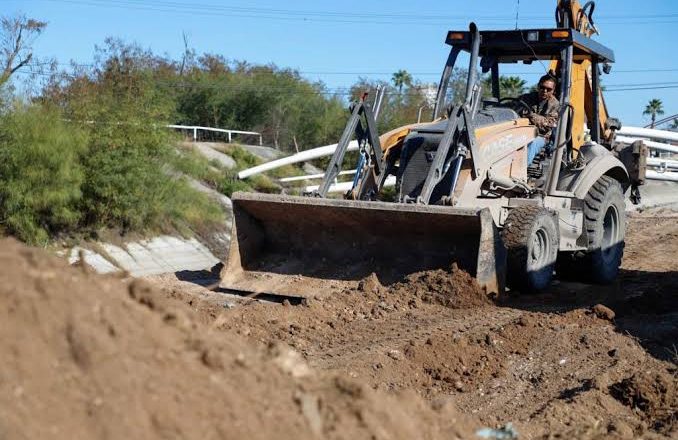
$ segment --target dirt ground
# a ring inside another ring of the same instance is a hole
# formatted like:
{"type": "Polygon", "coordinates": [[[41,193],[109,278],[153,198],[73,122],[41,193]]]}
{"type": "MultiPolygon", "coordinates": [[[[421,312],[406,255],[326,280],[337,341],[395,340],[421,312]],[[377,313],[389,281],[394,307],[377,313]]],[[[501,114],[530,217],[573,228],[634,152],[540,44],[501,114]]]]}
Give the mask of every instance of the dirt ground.
{"type": "Polygon", "coordinates": [[[561,281],[540,295],[509,295],[496,301],[487,298],[468,275],[455,267],[412,275],[399,283],[384,287],[374,275],[342,293],[295,304],[259,302],[210,291],[209,276],[159,276],[140,281],[100,276],[9,240],[0,241],[0,383],[0,438],[212,438],[473,439],[480,428],[503,428],[494,438],[547,439],[678,438],[678,215],[672,211],[652,210],[630,218],[623,270],[616,284],[604,287],[561,281]]]}
{"type": "Polygon", "coordinates": [[[384,393],[411,391],[430,402],[450,402],[477,426],[498,428],[510,423],[521,439],[554,438],[678,438],[678,212],[658,208],[630,217],[622,272],[614,284],[601,287],[557,279],[553,287],[538,295],[509,295],[494,303],[484,296],[468,275],[455,269],[422,273],[409,277],[405,282],[385,288],[374,275],[365,279],[357,289],[348,289],[342,294],[310,300],[301,305],[256,303],[224,310],[218,297],[209,296],[196,304],[194,295],[185,295],[185,284],[167,279],[158,280],[170,296],[183,297],[218,331],[238,334],[262,346],[283,342],[301,354],[312,368],[359,380],[384,393]]]}

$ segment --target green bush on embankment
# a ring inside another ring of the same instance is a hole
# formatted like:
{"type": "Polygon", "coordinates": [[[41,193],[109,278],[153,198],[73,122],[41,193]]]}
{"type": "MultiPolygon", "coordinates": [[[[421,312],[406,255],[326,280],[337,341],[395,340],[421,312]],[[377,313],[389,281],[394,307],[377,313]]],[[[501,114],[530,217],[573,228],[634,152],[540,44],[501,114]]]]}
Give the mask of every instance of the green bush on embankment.
{"type": "Polygon", "coordinates": [[[61,120],[59,112],[36,105],[30,106],[19,105],[0,118],[0,225],[4,231],[30,243],[45,243],[51,235],[60,231],[75,229],[82,219],[80,206],[85,173],[80,161],[87,147],[87,137],[83,131],[69,126],[61,120]]]}
{"type": "Polygon", "coordinates": [[[97,231],[113,229],[122,232],[149,232],[175,230],[184,232],[222,222],[223,213],[217,204],[190,187],[186,181],[167,172],[170,162],[172,140],[166,131],[131,124],[102,126],[76,123],[65,119],[60,111],[48,104],[15,104],[0,117],[0,229],[28,243],[44,245],[56,237],[66,235],[96,235],[97,231]]]}

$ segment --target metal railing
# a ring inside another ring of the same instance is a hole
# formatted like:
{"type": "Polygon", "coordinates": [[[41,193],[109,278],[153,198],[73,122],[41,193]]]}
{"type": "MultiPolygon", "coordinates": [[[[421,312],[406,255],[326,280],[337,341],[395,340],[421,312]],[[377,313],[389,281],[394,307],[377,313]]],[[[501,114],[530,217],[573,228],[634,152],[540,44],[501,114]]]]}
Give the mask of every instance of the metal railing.
{"type": "Polygon", "coordinates": [[[193,141],[198,141],[198,131],[205,131],[223,133],[227,133],[228,142],[231,143],[234,134],[243,135],[248,135],[257,136],[259,140],[259,146],[263,145],[263,139],[262,134],[258,132],[235,130],[217,128],[200,126],[195,126],[175,125],[167,125],[168,128],[183,130],[192,131],[193,135],[193,141]]]}

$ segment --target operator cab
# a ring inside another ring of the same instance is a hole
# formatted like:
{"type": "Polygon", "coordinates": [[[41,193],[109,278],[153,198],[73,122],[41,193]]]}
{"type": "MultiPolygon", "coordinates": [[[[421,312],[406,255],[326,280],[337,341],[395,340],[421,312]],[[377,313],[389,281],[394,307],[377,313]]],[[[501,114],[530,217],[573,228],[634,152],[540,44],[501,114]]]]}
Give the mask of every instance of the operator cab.
{"type": "MultiPolygon", "coordinates": [[[[592,65],[594,97],[593,105],[586,109],[588,121],[598,121],[600,103],[598,99],[599,75],[599,66],[605,66],[604,70],[609,73],[609,64],[614,62],[614,54],[610,49],[570,28],[557,28],[553,29],[542,29],[487,31],[480,31],[480,43],[477,56],[482,73],[490,73],[491,96],[483,98],[482,90],[469,102],[473,107],[474,122],[477,127],[508,120],[517,119],[523,106],[516,97],[500,96],[500,66],[521,63],[530,65],[534,62],[550,62],[553,69],[549,72],[557,79],[556,96],[565,110],[570,106],[570,79],[573,63],[580,63],[584,60],[589,60],[592,65]]],[[[452,47],[440,81],[433,117],[435,121],[455,100],[459,102],[460,97],[449,96],[448,89],[453,69],[460,53],[464,52],[472,53],[472,35],[470,31],[449,31],[446,36],[446,43],[452,47]]],[[[477,63],[472,56],[467,87],[467,92],[482,89],[482,84],[477,74],[477,63]]],[[[592,140],[599,142],[601,134],[597,124],[590,124],[592,140]]]]}
{"type": "MultiPolygon", "coordinates": [[[[592,103],[586,105],[586,120],[599,121],[598,67],[615,61],[612,51],[573,29],[567,28],[502,31],[481,31],[472,23],[468,31],[449,31],[445,42],[452,46],[439,85],[431,123],[415,127],[405,138],[400,152],[397,179],[398,197],[400,201],[409,202],[422,199],[434,203],[448,203],[453,193],[467,153],[461,152],[466,147],[474,158],[473,164],[481,163],[481,157],[473,151],[476,137],[482,128],[520,119],[520,110],[528,106],[515,97],[500,97],[500,65],[531,64],[535,61],[550,65],[556,79],[556,95],[560,101],[559,122],[553,133],[554,144],[567,149],[567,160],[573,157],[572,121],[574,112],[570,97],[573,63],[590,62],[593,70],[592,103]],[[450,87],[453,71],[459,55],[463,52],[470,54],[465,92],[461,97],[459,87],[450,87]],[[483,83],[478,71],[478,66],[483,73],[490,73],[491,96],[483,98],[483,83]],[[447,145],[455,129],[462,133],[461,147],[447,145]],[[440,154],[440,147],[446,149],[440,154]]],[[[549,152],[542,152],[527,168],[527,175],[536,187],[544,187],[553,161],[549,152]]],[[[597,123],[589,123],[593,141],[599,142],[601,131],[597,123]]],[[[585,105],[576,103],[583,110],[585,105]]]]}

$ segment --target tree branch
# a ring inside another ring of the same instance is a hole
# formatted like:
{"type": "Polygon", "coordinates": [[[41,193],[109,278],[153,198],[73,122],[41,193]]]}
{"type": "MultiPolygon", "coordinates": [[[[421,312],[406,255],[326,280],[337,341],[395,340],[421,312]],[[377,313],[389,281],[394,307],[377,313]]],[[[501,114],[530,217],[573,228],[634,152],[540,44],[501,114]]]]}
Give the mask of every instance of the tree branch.
{"type": "Polygon", "coordinates": [[[26,65],[30,62],[32,58],[32,54],[28,54],[28,56],[23,60],[18,63],[15,67],[11,67],[8,73],[8,75],[12,75],[13,74],[22,67],[26,65]]]}

